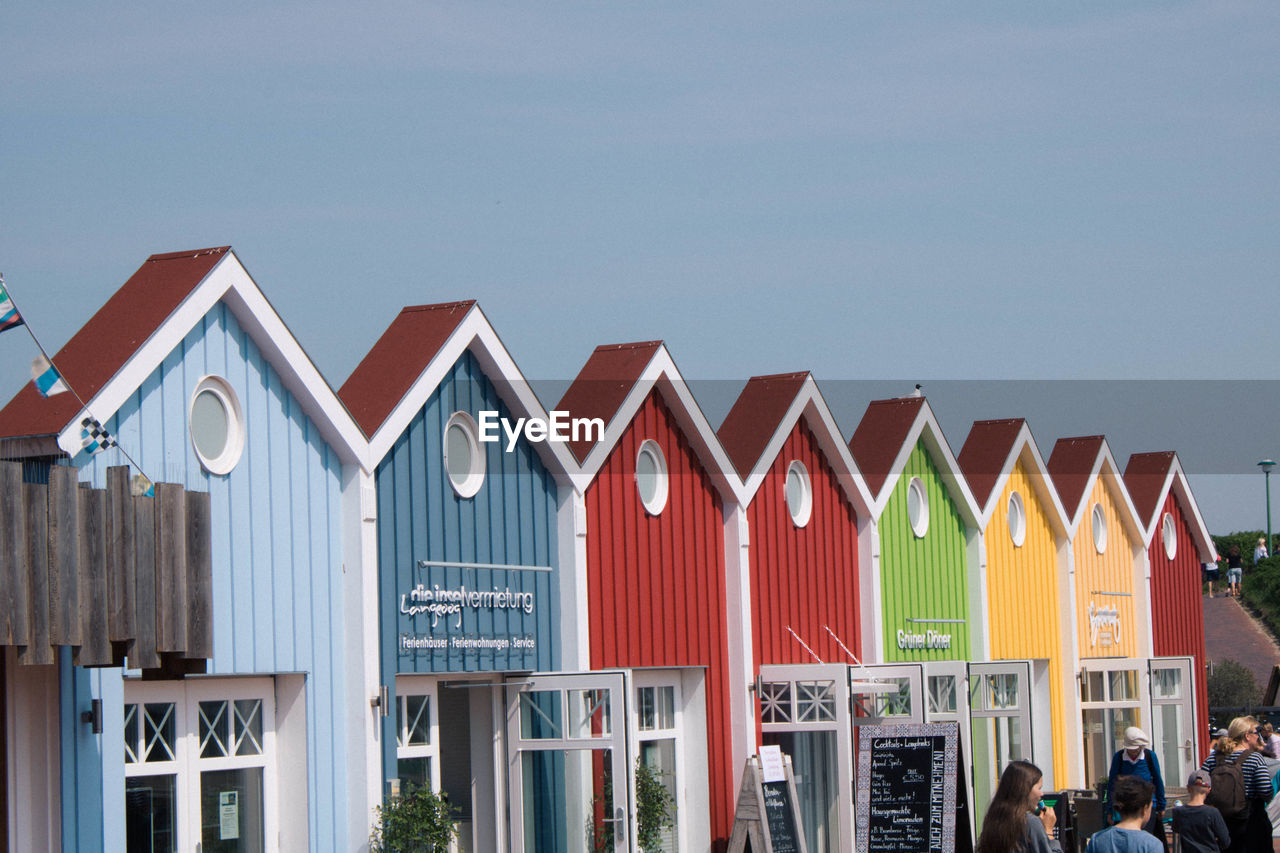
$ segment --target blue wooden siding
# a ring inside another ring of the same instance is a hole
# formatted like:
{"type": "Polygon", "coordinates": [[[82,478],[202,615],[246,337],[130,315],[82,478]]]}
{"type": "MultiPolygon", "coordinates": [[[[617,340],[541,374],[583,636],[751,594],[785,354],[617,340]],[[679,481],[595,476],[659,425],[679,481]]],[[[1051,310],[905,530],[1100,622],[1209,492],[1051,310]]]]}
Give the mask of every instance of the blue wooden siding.
{"type": "MultiPolygon", "coordinates": [[[[214,651],[210,672],[221,674],[306,673],[308,819],[311,849],[334,849],[347,846],[347,762],[343,704],[344,672],[341,517],[342,464],[230,311],[221,303],[213,308],[105,424],[154,481],[181,483],[189,490],[210,492],[212,508],[214,651]],[[244,452],[237,466],[226,477],[205,473],[191,447],[186,419],[192,392],[201,378],[209,373],[223,377],[238,394],[246,427],[244,452]]],[[[103,761],[103,797],[112,802],[115,786],[123,787],[123,758],[115,744],[109,744],[103,761]]],[[[104,487],[106,467],[126,462],[114,449],[96,457],[80,476],[104,487]]],[[[94,693],[119,700],[120,672],[106,669],[94,681],[94,693]]],[[[105,815],[107,844],[124,844],[123,812],[105,815]]],[[[289,756],[278,757],[282,784],[289,784],[289,756]]],[[[64,773],[73,771],[77,762],[64,760],[64,773]]],[[[95,816],[80,815],[82,825],[95,816]]]]}
{"type": "MultiPolygon", "coordinates": [[[[534,449],[523,440],[509,453],[504,442],[482,444],[487,469],[480,491],[471,498],[460,498],[449,484],[443,461],[443,432],[453,412],[464,411],[476,418],[481,411],[498,411],[503,418],[513,417],[471,353],[464,353],[376,468],[382,676],[394,696],[396,673],[554,670],[560,661],[557,529],[557,485],[534,449]],[[419,582],[453,588],[510,590],[534,595],[534,612],[463,609],[460,629],[452,616],[432,627],[430,617],[420,616],[412,624],[399,612],[402,596],[419,582]],[[398,637],[407,630],[435,638],[459,636],[533,636],[536,646],[530,649],[460,650],[452,647],[401,654],[398,637]],[[550,567],[553,571],[417,567],[422,561],[550,567]]],[[[387,718],[384,759],[389,776],[395,776],[395,714],[387,718]]]]}

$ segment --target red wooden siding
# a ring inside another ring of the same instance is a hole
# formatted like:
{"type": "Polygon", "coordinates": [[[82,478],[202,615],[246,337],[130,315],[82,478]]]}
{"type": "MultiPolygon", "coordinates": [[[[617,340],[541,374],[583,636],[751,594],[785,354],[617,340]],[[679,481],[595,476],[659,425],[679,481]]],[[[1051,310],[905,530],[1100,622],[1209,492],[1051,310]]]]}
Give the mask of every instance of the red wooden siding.
{"type": "Polygon", "coordinates": [[[851,662],[823,626],[827,626],[861,659],[857,579],[857,524],[855,515],[811,432],[801,422],[792,431],[747,511],[750,527],[750,572],[756,673],[761,664],[808,663],[815,662],[786,630],[789,625],[824,662],[851,662]],[[813,511],[806,528],[796,528],[785,501],[785,482],[789,464],[798,459],[809,473],[813,491],[813,511]]]}
{"type": "MultiPolygon", "coordinates": [[[[1192,656],[1196,685],[1196,731],[1203,732],[1208,720],[1205,643],[1201,583],[1201,565],[1197,548],[1184,515],[1171,488],[1156,518],[1155,530],[1148,548],[1152,577],[1152,617],[1154,656],[1192,656]],[[1162,526],[1165,513],[1171,514],[1177,531],[1177,545],[1173,561],[1168,558],[1163,542],[1162,526]]],[[[1201,737],[1202,760],[1207,754],[1207,738],[1201,737]]]]}
{"type": "Polygon", "coordinates": [[[729,834],[736,791],[732,790],[731,727],[728,690],[723,509],[717,492],[666,406],[652,393],[610,454],[586,495],[589,629],[592,668],[705,666],[706,714],[711,836],[716,847],[723,847],[729,834]],[[669,470],[669,501],[658,517],[647,514],[640,502],[635,481],[635,463],[638,447],[648,438],[660,444],[669,470]]]}

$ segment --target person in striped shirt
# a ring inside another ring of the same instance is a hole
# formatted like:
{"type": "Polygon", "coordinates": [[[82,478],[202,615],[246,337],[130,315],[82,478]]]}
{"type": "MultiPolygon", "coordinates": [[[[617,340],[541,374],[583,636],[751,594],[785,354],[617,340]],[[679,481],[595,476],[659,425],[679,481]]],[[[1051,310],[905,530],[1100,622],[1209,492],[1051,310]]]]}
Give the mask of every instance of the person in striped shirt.
{"type": "Polygon", "coordinates": [[[1274,794],[1270,773],[1262,755],[1258,721],[1252,715],[1233,719],[1227,729],[1227,734],[1214,742],[1213,749],[1200,768],[1210,772],[1220,762],[1239,762],[1244,781],[1247,807],[1242,815],[1235,816],[1223,815],[1231,838],[1231,844],[1226,853],[1254,853],[1258,851],[1272,852],[1271,825],[1265,807],[1274,794]]]}

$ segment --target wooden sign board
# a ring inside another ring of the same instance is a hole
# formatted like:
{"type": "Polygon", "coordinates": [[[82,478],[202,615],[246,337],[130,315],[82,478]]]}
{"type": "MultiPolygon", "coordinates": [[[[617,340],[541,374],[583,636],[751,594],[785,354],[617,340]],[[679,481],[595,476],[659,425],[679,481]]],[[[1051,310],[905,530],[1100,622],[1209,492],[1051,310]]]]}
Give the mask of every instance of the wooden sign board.
{"type": "Polygon", "coordinates": [[[961,769],[958,723],[908,724],[860,727],[855,802],[857,832],[856,853],[884,853],[908,850],[932,853],[957,853],[970,847],[967,814],[958,814],[965,806],[964,786],[958,775],[961,769]]]}
{"type": "Polygon", "coordinates": [[[757,853],[808,853],[799,809],[790,757],[783,755],[782,760],[782,779],[771,781],[775,774],[765,774],[760,758],[754,756],[747,758],[727,853],[743,853],[747,850],[757,853]]]}

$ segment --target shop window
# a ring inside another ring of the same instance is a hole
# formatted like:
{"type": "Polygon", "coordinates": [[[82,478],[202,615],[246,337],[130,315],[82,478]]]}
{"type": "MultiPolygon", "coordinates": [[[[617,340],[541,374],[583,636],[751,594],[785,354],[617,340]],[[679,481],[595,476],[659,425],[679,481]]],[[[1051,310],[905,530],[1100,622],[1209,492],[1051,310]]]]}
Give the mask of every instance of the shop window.
{"type": "Polygon", "coordinates": [[[785,484],[785,499],[792,521],[796,526],[801,528],[805,527],[811,518],[812,510],[812,486],[806,467],[798,460],[793,460],[788,467],[785,484]]]}
{"type": "Polygon", "coordinates": [[[460,411],[454,413],[446,424],[443,441],[443,455],[446,472],[451,486],[459,497],[470,498],[477,494],[483,482],[486,468],[486,457],[479,444],[476,422],[469,414],[460,411]]]}
{"type": "Polygon", "coordinates": [[[834,681],[796,681],[796,714],[798,722],[828,722],[836,720],[836,713],[834,693],[834,681]]]}
{"type": "Polygon", "coordinates": [[[276,834],[273,798],[266,794],[275,787],[274,689],[270,680],[213,679],[201,682],[126,682],[124,712],[126,843],[128,849],[262,850],[276,834]]]}
{"type": "Polygon", "coordinates": [[[894,717],[910,717],[912,713],[911,704],[911,681],[907,678],[893,678],[887,680],[898,685],[898,693],[886,693],[877,697],[878,716],[887,718],[894,717]]]}
{"type": "Polygon", "coordinates": [[[919,477],[913,477],[908,484],[907,495],[907,504],[908,520],[914,535],[918,538],[923,538],[928,530],[929,520],[929,507],[927,491],[919,477]]]}
{"type": "Polygon", "coordinates": [[[1163,516],[1162,521],[1162,541],[1167,558],[1172,561],[1175,557],[1177,552],[1177,534],[1175,522],[1171,514],[1166,512],[1163,516]]]}
{"type": "Polygon", "coordinates": [[[438,751],[434,713],[435,695],[433,691],[397,693],[396,702],[397,718],[397,773],[402,789],[409,787],[425,787],[438,788],[438,782],[433,775],[438,766],[438,751]]]}
{"type": "Polygon", "coordinates": [[[1093,543],[1098,554],[1104,554],[1106,550],[1108,534],[1105,511],[1100,503],[1095,503],[1091,515],[1093,543]]]}
{"type": "Polygon", "coordinates": [[[641,502],[647,513],[654,515],[661,513],[667,502],[669,484],[668,472],[665,458],[659,445],[654,440],[644,440],[637,453],[635,479],[641,502]]]}
{"type": "Polygon", "coordinates": [[[1011,540],[1015,547],[1020,547],[1024,544],[1026,536],[1026,513],[1024,504],[1020,495],[1016,490],[1010,493],[1008,504],[1008,527],[1011,540]]]}
{"type": "Polygon", "coordinates": [[[225,379],[217,376],[205,376],[197,384],[191,399],[188,415],[189,430],[192,447],[202,467],[212,474],[223,475],[230,473],[241,457],[245,435],[243,413],[235,391],[225,379]]]}
{"type": "Polygon", "coordinates": [[[927,695],[928,707],[930,715],[941,714],[952,714],[957,712],[957,678],[953,675],[945,674],[943,675],[929,675],[927,681],[927,695]]]}

